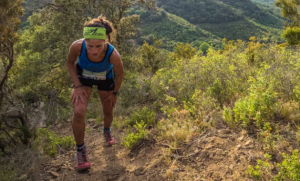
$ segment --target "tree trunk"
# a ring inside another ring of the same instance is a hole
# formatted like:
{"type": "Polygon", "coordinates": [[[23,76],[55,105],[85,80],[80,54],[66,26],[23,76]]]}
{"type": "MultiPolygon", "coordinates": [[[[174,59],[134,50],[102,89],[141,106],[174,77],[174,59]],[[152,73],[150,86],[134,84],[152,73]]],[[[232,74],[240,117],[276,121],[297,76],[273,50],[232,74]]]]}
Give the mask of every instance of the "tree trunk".
{"type": "Polygon", "coordinates": [[[6,57],[9,59],[9,63],[5,68],[5,73],[3,77],[0,81],[0,109],[1,111],[4,96],[4,92],[3,90],[4,84],[8,77],[8,74],[13,65],[14,59],[13,54],[14,56],[13,43],[14,42],[11,42],[8,48],[11,50],[8,52],[8,56],[10,57],[6,57]]]}

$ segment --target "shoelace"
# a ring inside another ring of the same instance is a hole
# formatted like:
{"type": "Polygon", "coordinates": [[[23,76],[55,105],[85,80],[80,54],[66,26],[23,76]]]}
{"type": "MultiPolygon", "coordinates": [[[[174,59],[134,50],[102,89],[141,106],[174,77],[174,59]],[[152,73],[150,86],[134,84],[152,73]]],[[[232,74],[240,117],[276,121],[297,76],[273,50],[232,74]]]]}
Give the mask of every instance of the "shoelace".
{"type": "Polygon", "coordinates": [[[87,155],[86,151],[83,151],[82,153],[82,157],[84,162],[87,162],[87,155]]]}
{"type": "Polygon", "coordinates": [[[82,151],[82,152],[77,154],[78,158],[78,162],[79,164],[85,162],[87,162],[87,156],[86,151],[82,151]]]}
{"type": "Polygon", "coordinates": [[[113,140],[112,139],[112,137],[111,132],[105,132],[105,138],[109,141],[113,140]]]}

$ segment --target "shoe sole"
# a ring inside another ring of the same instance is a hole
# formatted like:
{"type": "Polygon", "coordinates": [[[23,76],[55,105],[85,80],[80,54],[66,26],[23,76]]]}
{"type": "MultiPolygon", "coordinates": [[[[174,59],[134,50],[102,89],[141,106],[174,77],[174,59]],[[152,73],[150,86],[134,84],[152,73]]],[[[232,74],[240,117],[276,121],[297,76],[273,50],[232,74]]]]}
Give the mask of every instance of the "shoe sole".
{"type": "Polygon", "coordinates": [[[114,145],[116,143],[108,144],[106,143],[105,145],[108,147],[110,147],[114,145]]]}
{"type": "Polygon", "coordinates": [[[90,168],[91,167],[87,168],[79,168],[81,169],[77,168],[75,169],[79,172],[84,172],[89,170],[90,168]]]}

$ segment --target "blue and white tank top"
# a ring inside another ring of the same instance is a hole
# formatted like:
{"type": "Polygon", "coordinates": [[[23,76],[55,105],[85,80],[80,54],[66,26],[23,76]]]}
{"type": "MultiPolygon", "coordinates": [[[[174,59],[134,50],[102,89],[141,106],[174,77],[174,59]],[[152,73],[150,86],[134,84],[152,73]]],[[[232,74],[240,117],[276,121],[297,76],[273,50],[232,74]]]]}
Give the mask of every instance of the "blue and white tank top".
{"type": "Polygon", "coordinates": [[[82,46],[81,54],[80,54],[79,58],[78,63],[81,69],[83,69],[83,71],[86,71],[95,73],[106,72],[108,79],[114,78],[113,77],[113,75],[112,70],[113,66],[110,62],[110,57],[113,51],[114,51],[114,47],[110,44],[107,44],[108,47],[106,52],[105,57],[102,62],[93,62],[90,60],[89,59],[87,55],[87,50],[85,41],[84,39],[82,46]]]}

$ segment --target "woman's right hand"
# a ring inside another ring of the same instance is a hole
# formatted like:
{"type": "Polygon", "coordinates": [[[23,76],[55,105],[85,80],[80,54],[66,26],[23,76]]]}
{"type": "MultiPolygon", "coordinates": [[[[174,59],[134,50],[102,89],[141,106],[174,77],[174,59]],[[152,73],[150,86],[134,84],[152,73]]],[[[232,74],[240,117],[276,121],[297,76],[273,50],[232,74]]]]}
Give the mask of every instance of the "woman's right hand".
{"type": "Polygon", "coordinates": [[[86,98],[88,97],[86,92],[84,88],[85,87],[80,87],[76,88],[73,88],[72,91],[72,102],[73,106],[77,106],[79,103],[80,100],[84,105],[84,100],[83,96],[86,96],[86,98]]]}

